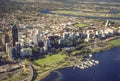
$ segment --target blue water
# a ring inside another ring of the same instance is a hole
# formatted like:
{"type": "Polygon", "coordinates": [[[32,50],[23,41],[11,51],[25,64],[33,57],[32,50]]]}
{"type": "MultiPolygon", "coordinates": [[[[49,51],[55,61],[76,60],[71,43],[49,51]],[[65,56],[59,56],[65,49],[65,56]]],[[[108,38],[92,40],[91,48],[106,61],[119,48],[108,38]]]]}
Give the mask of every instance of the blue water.
{"type": "Polygon", "coordinates": [[[74,69],[72,67],[70,68],[58,69],[57,71],[53,72],[43,80],[41,81],[120,81],[120,48],[115,48],[113,49],[99,53],[94,55],[93,58],[94,59],[99,60],[100,63],[98,65],[91,67],[87,69],[82,70],[78,68],[74,69]]]}

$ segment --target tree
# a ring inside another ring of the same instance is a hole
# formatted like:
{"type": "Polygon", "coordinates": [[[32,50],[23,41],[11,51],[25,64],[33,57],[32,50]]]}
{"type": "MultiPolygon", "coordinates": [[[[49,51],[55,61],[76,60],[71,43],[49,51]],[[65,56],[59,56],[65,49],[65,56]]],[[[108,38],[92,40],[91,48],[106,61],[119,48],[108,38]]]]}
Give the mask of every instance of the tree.
{"type": "Polygon", "coordinates": [[[38,47],[36,46],[32,48],[33,52],[34,53],[38,53],[38,47]]]}
{"type": "Polygon", "coordinates": [[[61,53],[63,54],[67,54],[66,50],[63,48],[62,49],[61,53]]]}

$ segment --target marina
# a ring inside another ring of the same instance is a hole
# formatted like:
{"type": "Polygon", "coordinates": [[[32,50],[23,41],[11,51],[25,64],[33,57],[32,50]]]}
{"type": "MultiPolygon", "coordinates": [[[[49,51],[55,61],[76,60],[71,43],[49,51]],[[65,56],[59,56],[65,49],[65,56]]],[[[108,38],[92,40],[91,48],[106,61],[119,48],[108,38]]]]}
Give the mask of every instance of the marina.
{"type": "Polygon", "coordinates": [[[89,60],[81,62],[80,62],[74,65],[73,69],[77,68],[76,67],[81,69],[85,69],[96,65],[99,64],[99,61],[95,60],[89,60]]]}

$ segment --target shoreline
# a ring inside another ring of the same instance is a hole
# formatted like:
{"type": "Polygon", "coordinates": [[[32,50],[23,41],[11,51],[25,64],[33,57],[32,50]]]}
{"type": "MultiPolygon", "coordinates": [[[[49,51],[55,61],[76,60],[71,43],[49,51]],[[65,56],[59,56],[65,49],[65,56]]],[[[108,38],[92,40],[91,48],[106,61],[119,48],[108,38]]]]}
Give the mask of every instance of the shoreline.
{"type": "Polygon", "coordinates": [[[92,54],[99,53],[103,51],[109,50],[113,48],[120,47],[120,46],[119,42],[118,44],[112,44],[113,41],[117,41],[115,42],[120,41],[120,36],[115,36],[117,37],[112,37],[103,41],[104,42],[107,44],[109,44],[105,47],[102,47],[98,49],[97,47],[96,50],[93,51],[93,50],[92,49],[93,53],[92,51],[92,54]],[[106,42],[107,42],[108,43],[106,43],[106,42]]]}
{"type": "Polygon", "coordinates": [[[41,78],[39,78],[39,80],[35,80],[35,81],[41,81],[44,80],[47,76],[50,75],[52,72],[54,72],[55,70],[57,70],[57,69],[63,69],[63,68],[67,68],[67,67],[74,67],[70,65],[70,66],[66,66],[66,65],[64,65],[64,62],[63,65],[58,66],[56,69],[48,71],[50,70],[47,71],[41,74],[43,74],[46,73],[45,75],[42,76],[41,78]],[[46,72],[47,72],[47,73],[46,72]]]}
{"type": "MultiPolygon", "coordinates": [[[[108,43],[108,45],[104,47],[98,48],[100,49],[97,48],[93,51],[92,49],[92,55],[95,55],[93,54],[98,53],[108,50],[115,48],[120,47],[120,44],[119,43],[117,44],[116,45],[111,43],[113,41],[120,41],[120,37],[116,37],[118,38],[111,39],[107,41],[104,41],[108,43]]],[[[40,78],[39,78],[36,80],[34,81],[41,81],[47,77],[50,73],[58,69],[60,69],[68,67],[74,67],[74,65],[69,64],[71,65],[66,65],[68,62],[67,63],[65,62],[61,64],[57,67],[51,70],[48,70],[44,72],[41,74],[40,73],[40,78]]],[[[88,66],[88,68],[89,68],[89,67],[88,66]]]]}

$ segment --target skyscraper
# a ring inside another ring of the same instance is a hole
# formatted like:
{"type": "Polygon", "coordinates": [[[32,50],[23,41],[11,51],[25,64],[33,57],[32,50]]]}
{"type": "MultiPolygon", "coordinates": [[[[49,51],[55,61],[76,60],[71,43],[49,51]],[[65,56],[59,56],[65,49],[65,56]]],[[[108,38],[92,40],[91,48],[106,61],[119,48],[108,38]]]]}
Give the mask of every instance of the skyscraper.
{"type": "Polygon", "coordinates": [[[38,43],[40,40],[40,33],[39,29],[36,28],[32,30],[32,38],[33,36],[32,40],[35,45],[38,45],[38,43]]]}
{"type": "Polygon", "coordinates": [[[16,55],[18,59],[20,56],[21,45],[20,42],[16,42],[15,47],[16,51],[16,55]]]}
{"type": "Polygon", "coordinates": [[[18,42],[18,29],[16,25],[16,23],[12,28],[12,36],[13,42],[13,46],[15,46],[15,42],[18,42]]]}

